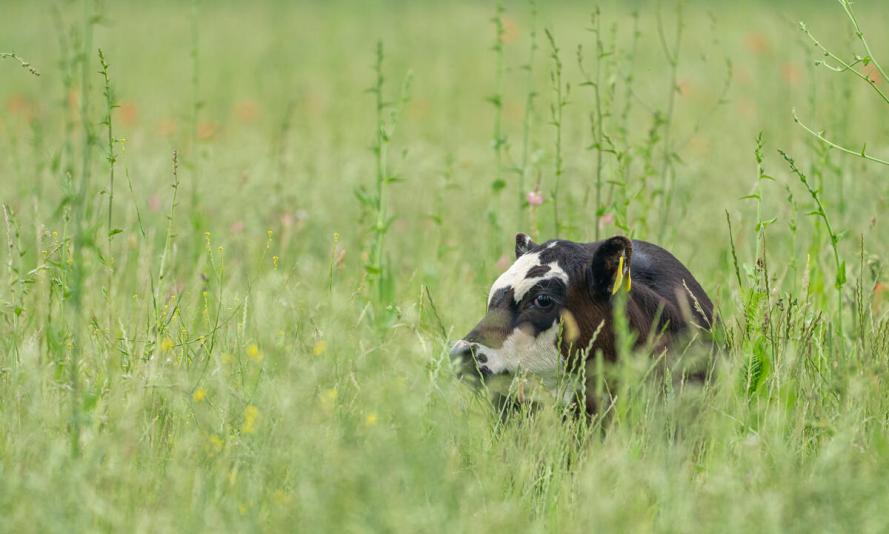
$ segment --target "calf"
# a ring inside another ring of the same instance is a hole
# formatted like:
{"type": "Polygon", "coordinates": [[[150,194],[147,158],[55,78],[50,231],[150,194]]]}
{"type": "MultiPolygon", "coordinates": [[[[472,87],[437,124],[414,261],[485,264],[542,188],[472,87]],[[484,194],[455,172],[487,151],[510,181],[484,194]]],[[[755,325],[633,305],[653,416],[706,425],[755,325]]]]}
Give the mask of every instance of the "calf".
{"type": "MultiPolygon", "coordinates": [[[[616,359],[615,338],[612,326],[614,300],[619,292],[626,292],[626,319],[639,347],[651,340],[656,348],[663,348],[693,322],[708,329],[712,322],[712,303],[704,290],[685,266],[667,251],[653,244],[620,236],[593,243],[579,243],[563,240],[551,240],[539,245],[524,234],[517,234],[515,247],[516,261],[494,283],[487,298],[487,313],[473,330],[453,346],[451,357],[458,365],[460,376],[485,381],[497,375],[515,376],[518,372],[536,375],[552,388],[563,375],[600,351],[606,361],[616,359]]],[[[596,410],[591,395],[587,394],[587,412],[596,410]]]]}

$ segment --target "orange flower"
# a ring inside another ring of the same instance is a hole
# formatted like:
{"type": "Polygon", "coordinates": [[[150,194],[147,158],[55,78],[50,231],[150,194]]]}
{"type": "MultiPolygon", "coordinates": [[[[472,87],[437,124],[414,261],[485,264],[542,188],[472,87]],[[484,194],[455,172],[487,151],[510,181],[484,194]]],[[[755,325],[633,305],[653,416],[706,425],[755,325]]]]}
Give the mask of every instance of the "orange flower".
{"type": "Polygon", "coordinates": [[[882,79],[879,71],[873,63],[869,63],[869,64],[865,66],[863,70],[863,74],[870,80],[874,82],[874,84],[879,85],[882,79]]]}
{"type": "Polygon", "coordinates": [[[18,115],[26,119],[29,119],[33,117],[35,110],[34,102],[29,98],[20,94],[13,94],[7,101],[7,108],[10,113],[14,115],[18,115]]]}
{"type": "Polygon", "coordinates": [[[79,95],[78,91],[75,89],[70,89],[67,96],[67,101],[69,110],[78,110],[79,95]]]}
{"type": "Polygon", "coordinates": [[[782,66],[782,76],[785,82],[789,85],[796,85],[800,82],[801,76],[799,68],[795,64],[791,63],[784,63],[782,66]]]}
{"type": "Polygon", "coordinates": [[[255,121],[260,115],[260,108],[253,100],[245,99],[236,104],[235,109],[235,113],[239,120],[240,120],[244,123],[250,123],[255,121]]]}
{"type": "Polygon", "coordinates": [[[171,119],[163,119],[158,123],[157,127],[157,131],[160,135],[165,137],[169,137],[173,136],[176,132],[177,128],[177,124],[175,120],[171,119]]]}
{"type": "Polygon", "coordinates": [[[203,141],[209,140],[213,138],[218,134],[219,130],[219,126],[217,123],[210,121],[206,121],[199,124],[197,130],[197,138],[203,141]]]}
{"type": "Polygon", "coordinates": [[[770,45],[767,37],[763,33],[757,32],[751,32],[746,35],[745,40],[745,44],[749,51],[755,54],[760,55],[767,54],[770,50],[770,45]]]}
{"type": "Polygon", "coordinates": [[[131,102],[122,102],[117,110],[118,118],[123,126],[132,126],[136,123],[138,116],[136,105],[131,102]]]}
{"type": "Polygon", "coordinates": [[[509,44],[514,42],[520,37],[520,32],[517,24],[511,17],[504,16],[501,20],[503,28],[503,34],[502,39],[505,44],[509,44]]]}

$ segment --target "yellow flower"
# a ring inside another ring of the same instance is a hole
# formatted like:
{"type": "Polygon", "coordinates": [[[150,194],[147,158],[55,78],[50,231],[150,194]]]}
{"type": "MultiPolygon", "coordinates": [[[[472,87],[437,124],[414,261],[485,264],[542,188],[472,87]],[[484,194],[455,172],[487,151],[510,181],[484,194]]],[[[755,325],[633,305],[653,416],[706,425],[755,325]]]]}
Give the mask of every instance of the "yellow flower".
{"type": "Polygon", "coordinates": [[[371,427],[377,424],[378,420],[378,415],[374,412],[369,412],[366,416],[365,422],[366,426],[371,427]]]}
{"type": "Polygon", "coordinates": [[[255,344],[250,344],[246,350],[247,356],[254,361],[259,362],[263,359],[263,356],[259,349],[259,347],[255,344]]]}
{"type": "Polygon", "coordinates": [[[323,391],[320,395],[320,402],[322,410],[328,413],[332,412],[335,406],[336,401],[337,397],[337,392],[336,388],[330,388],[323,391]]]}
{"type": "Polygon", "coordinates": [[[248,405],[244,411],[244,420],[241,429],[242,432],[247,433],[253,433],[261,415],[257,407],[253,405],[248,405]]]}
{"type": "Polygon", "coordinates": [[[321,339],[316,342],[313,347],[312,352],[314,356],[320,356],[325,352],[327,348],[327,344],[325,340],[321,339]]]}
{"type": "Polygon", "coordinates": [[[162,340],[160,344],[160,348],[162,352],[169,352],[174,348],[175,344],[171,338],[167,337],[162,340]]]}
{"type": "Polygon", "coordinates": [[[279,489],[274,492],[272,497],[277,504],[281,505],[288,504],[292,500],[292,496],[283,490],[279,489]]]}
{"type": "Polygon", "coordinates": [[[194,392],[192,396],[194,401],[197,402],[201,402],[206,398],[207,394],[206,390],[205,389],[201,387],[202,388],[197,388],[194,392]]]}
{"type": "Polygon", "coordinates": [[[222,451],[224,447],[224,441],[218,436],[214,434],[211,434],[208,439],[210,447],[212,451],[217,453],[222,451]]]}

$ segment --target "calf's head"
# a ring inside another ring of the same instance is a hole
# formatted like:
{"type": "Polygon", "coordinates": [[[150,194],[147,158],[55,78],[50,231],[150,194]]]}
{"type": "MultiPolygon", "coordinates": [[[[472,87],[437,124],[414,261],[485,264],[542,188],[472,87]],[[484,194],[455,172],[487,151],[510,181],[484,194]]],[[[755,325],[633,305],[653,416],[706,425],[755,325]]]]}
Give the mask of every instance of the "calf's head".
{"type": "Polygon", "coordinates": [[[494,283],[488,294],[486,315],[464,338],[456,342],[451,351],[451,357],[457,365],[461,376],[484,380],[494,375],[526,373],[547,377],[560,374],[578,350],[588,349],[594,334],[600,326],[610,324],[612,296],[620,290],[631,291],[630,268],[632,242],[624,237],[614,237],[598,244],[587,245],[563,240],[554,240],[537,245],[526,234],[517,234],[515,248],[516,260],[494,283]]]}

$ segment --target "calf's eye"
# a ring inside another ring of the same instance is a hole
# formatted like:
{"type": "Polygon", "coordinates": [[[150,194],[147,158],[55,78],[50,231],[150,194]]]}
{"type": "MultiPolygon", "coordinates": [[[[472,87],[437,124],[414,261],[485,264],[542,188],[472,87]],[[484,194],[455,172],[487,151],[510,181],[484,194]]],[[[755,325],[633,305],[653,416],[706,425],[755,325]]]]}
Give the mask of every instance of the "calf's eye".
{"type": "Polygon", "coordinates": [[[546,294],[541,294],[536,296],[532,303],[535,307],[539,308],[544,309],[551,307],[554,303],[554,299],[546,294]]]}

